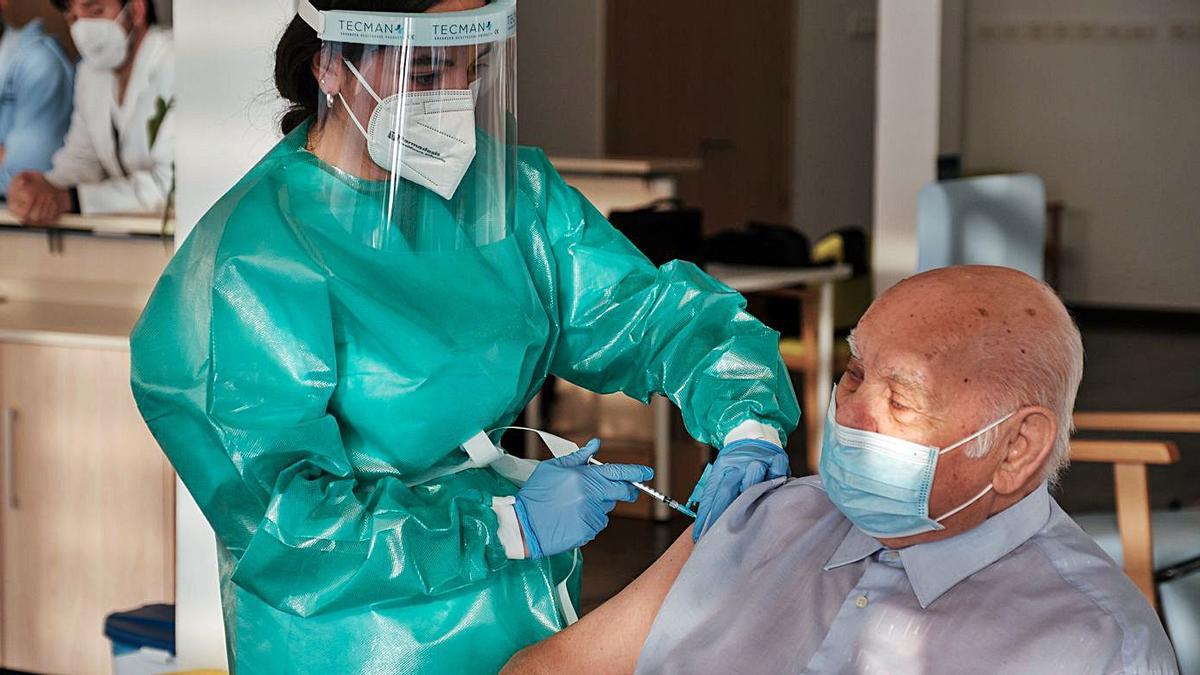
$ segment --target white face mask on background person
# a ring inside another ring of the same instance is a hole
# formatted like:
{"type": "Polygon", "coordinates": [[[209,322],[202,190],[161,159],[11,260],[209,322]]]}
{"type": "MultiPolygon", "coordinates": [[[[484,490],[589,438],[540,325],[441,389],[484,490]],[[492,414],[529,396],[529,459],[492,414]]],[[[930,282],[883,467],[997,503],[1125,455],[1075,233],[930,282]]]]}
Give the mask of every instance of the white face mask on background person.
{"type": "Polygon", "coordinates": [[[114,19],[79,18],[70,26],[70,33],[83,61],[92,67],[107,70],[114,70],[124,63],[128,54],[130,36],[118,21],[128,11],[128,3],[114,19]]]}
{"type": "Polygon", "coordinates": [[[398,172],[402,177],[447,199],[453,196],[474,159],[476,152],[475,109],[476,89],[440,90],[392,95],[384,99],[378,95],[354,65],[347,60],[345,65],[377,103],[365,129],[339,91],[338,96],[354,124],[367,141],[367,148],[372,161],[385,170],[398,172]]]}

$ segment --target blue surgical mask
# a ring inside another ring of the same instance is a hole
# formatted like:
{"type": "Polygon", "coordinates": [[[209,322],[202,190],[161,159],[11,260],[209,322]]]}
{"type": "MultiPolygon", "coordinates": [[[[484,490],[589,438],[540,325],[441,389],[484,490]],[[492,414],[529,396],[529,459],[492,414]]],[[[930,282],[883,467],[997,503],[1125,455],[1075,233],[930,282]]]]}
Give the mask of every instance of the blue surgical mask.
{"type": "Polygon", "coordinates": [[[873,432],[848,428],[836,423],[836,386],[828,410],[820,462],[820,474],[824,488],[833,504],[863,532],[875,538],[901,538],[944,529],[941,522],[976,502],[992,489],[991,484],[969,500],[935,519],[928,516],[929,498],[939,457],[968,443],[1012,417],[1015,412],[996,420],[977,432],[949,446],[940,449],[873,432]]]}

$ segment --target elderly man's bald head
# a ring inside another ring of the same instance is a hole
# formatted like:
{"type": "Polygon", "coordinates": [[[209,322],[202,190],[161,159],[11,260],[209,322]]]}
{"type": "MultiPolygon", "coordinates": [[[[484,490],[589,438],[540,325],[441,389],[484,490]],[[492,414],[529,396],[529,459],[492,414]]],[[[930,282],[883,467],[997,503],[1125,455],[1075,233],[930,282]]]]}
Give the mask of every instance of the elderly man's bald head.
{"type": "Polygon", "coordinates": [[[935,270],[907,279],[876,299],[851,336],[852,358],[836,390],[836,423],[842,427],[876,433],[944,451],[938,453],[924,511],[939,521],[942,529],[880,541],[891,548],[899,548],[950,537],[972,528],[1021,500],[1047,479],[1053,480],[1067,461],[1072,409],[1082,370],[1081,339],[1064,306],[1046,286],[1022,273],[1004,268],[973,266],[935,270]]]}
{"type": "MultiPolygon", "coordinates": [[[[1072,411],[1082,373],[1083,357],[1080,336],[1063,304],[1049,287],[1024,273],[1004,267],[961,266],[935,270],[911,277],[887,291],[872,305],[854,333],[856,350],[870,351],[870,341],[887,341],[889,347],[910,353],[922,378],[938,374],[942,381],[933,396],[952,396],[969,402],[979,413],[967,426],[985,424],[1021,406],[1038,405],[1054,411],[1058,426],[1054,450],[1042,474],[1052,480],[1066,463],[1072,411]]],[[[987,439],[971,447],[967,453],[976,456],[988,451],[987,439]]]]}

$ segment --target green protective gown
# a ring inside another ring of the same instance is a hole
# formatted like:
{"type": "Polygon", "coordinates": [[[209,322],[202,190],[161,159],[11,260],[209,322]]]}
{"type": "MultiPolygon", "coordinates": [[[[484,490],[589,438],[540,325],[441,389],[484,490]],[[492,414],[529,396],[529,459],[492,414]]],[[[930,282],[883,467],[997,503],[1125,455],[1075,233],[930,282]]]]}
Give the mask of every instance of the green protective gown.
{"type": "MultiPolygon", "coordinates": [[[[134,393],[146,421],[217,534],[230,662],[241,673],[306,673],[495,672],[518,650],[565,627],[556,585],[568,579],[577,605],[579,570],[571,553],[540,561],[508,560],[498,537],[492,497],[516,494],[518,487],[489,469],[471,469],[410,488],[404,478],[467,459],[459,445],[478,431],[509,425],[551,373],[597,392],[623,392],[641,401],[662,392],[680,407],[690,434],[713,446],[743,420],[756,419],[786,433],[795,428],[800,411],[777,349],[778,336],[744,311],[744,299],[690,264],[675,262],[657,269],[557,174],[541,151],[521,148],[517,154],[515,216],[506,236],[483,246],[419,253],[400,245],[378,246],[378,210],[337,211],[337,191],[370,189],[304,150],[307,124],[288,135],[205,215],[165,272],[132,336],[134,393]]],[[[438,197],[406,205],[436,216],[438,197]]]]}

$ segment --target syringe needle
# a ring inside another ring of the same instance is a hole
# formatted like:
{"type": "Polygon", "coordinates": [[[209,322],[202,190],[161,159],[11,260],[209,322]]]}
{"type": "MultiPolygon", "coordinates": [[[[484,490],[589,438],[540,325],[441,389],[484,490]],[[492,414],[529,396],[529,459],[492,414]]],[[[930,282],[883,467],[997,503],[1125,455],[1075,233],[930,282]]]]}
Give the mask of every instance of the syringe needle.
{"type": "MultiPolygon", "coordinates": [[[[634,487],[646,494],[664,503],[675,510],[694,519],[697,519],[697,514],[679,502],[639,482],[630,482],[634,487]]],[[[589,465],[604,466],[604,463],[592,457],[588,461],[589,465]]]]}

